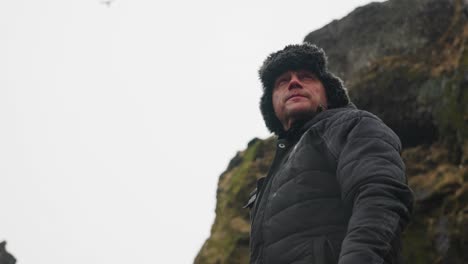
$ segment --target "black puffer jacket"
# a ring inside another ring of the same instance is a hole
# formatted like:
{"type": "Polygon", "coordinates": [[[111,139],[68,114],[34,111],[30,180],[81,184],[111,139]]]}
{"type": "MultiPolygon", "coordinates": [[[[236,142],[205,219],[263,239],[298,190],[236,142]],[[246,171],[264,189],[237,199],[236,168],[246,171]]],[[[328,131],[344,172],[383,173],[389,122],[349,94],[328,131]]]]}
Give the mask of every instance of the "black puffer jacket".
{"type": "Polygon", "coordinates": [[[400,234],[408,222],[412,204],[412,193],[407,184],[404,165],[400,156],[401,144],[396,134],[374,115],[368,112],[359,110],[351,104],[347,107],[331,109],[320,113],[299,128],[290,130],[287,136],[278,140],[276,156],[266,178],[259,180],[256,192],[252,195],[248,205],[251,209],[252,226],[251,233],[251,263],[260,264],[324,264],[333,263],[348,264],[401,263],[400,234]]]}

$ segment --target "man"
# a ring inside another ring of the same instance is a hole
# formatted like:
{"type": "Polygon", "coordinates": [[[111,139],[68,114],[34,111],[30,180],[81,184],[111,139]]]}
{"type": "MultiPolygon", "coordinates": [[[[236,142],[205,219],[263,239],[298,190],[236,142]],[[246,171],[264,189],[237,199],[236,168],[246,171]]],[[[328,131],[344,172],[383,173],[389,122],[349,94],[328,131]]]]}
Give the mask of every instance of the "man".
{"type": "Polygon", "coordinates": [[[260,78],[263,85],[263,95],[259,104],[267,128],[278,136],[276,155],[266,178],[258,180],[257,187],[247,205],[251,210],[251,263],[277,264],[324,264],[333,263],[348,264],[401,263],[401,233],[409,221],[413,198],[405,177],[405,167],[400,157],[401,143],[397,135],[373,114],[357,109],[350,101],[342,82],[328,71],[325,52],[314,45],[306,44],[292,45],[270,55],[264,62],[259,71],[260,78]]]}

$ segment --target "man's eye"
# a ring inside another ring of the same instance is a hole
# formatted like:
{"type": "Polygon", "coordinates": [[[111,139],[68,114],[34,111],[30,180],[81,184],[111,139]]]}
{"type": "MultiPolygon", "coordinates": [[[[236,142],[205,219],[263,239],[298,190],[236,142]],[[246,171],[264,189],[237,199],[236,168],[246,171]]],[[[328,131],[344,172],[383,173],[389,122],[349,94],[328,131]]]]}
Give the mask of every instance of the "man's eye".
{"type": "Polygon", "coordinates": [[[287,83],[287,79],[286,78],[282,78],[278,80],[277,79],[276,86],[279,87],[285,85],[287,83]]]}
{"type": "Polygon", "coordinates": [[[298,75],[301,80],[313,80],[315,79],[315,75],[314,75],[310,73],[302,73],[298,75]]]}

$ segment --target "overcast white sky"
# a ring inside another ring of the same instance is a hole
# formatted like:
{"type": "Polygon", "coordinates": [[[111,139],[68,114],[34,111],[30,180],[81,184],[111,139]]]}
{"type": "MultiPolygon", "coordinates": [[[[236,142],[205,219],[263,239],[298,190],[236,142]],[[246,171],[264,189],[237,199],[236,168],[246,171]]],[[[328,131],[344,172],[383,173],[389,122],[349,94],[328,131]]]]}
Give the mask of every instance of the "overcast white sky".
{"type": "Polygon", "coordinates": [[[214,218],[215,198],[218,177],[238,150],[242,150],[253,137],[269,137],[258,109],[261,88],[257,76],[257,69],[268,54],[289,44],[301,42],[307,33],[345,15],[358,6],[371,2],[366,0],[290,1],[223,1],[207,0],[189,1],[115,0],[109,7],[98,0],[0,0],[0,240],[8,240],[7,248],[18,258],[18,264],[191,263],[207,237],[214,218]]]}

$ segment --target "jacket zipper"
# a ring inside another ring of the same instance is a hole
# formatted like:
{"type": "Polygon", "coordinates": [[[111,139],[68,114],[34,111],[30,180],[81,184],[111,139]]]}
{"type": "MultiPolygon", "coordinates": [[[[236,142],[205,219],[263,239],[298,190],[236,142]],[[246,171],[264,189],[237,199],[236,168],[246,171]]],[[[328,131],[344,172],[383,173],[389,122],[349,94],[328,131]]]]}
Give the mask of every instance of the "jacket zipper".
{"type": "MultiPolygon", "coordinates": [[[[283,159],[285,155],[290,149],[290,144],[285,145],[284,142],[288,141],[282,140],[277,143],[276,148],[275,156],[273,160],[272,164],[262,185],[260,190],[259,190],[258,194],[254,208],[253,215],[252,224],[252,228],[256,222],[260,221],[261,226],[264,218],[264,211],[260,219],[256,220],[260,217],[257,217],[258,207],[260,204],[260,200],[262,199],[263,195],[266,191],[267,187],[271,187],[271,185],[269,186],[270,181],[273,176],[273,172],[277,171],[278,163],[283,159]]],[[[263,231],[261,227],[257,227],[260,231],[261,241],[261,245],[259,249],[259,254],[261,263],[263,263],[264,255],[264,242],[263,231]]],[[[267,205],[267,201],[265,201],[264,210],[265,210],[267,205]]]]}
{"type": "MultiPolygon", "coordinates": [[[[283,143],[278,143],[276,147],[275,155],[272,163],[265,179],[262,184],[260,189],[257,194],[256,201],[253,212],[253,216],[252,227],[256,221],[256,215],[258,210],[258,206],[261,199],[269,182],[269,181],[272,176],[273,171],[276,169],[281,150],[285,151],[285,148],[283,149],[279,147],[280,146],[278,145],[283,143]]],[[[285,152],[281,153],[284,154],[284,153],[285,152]]]]}

